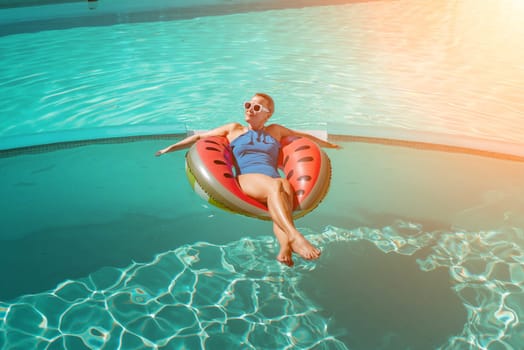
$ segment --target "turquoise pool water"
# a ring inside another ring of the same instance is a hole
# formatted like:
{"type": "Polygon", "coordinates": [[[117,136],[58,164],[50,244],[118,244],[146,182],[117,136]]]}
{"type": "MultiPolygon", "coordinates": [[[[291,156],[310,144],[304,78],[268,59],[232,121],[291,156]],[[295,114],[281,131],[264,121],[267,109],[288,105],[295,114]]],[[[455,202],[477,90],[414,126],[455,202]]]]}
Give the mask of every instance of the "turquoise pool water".
{"type": "Polygon", "coordinates": [[[149,8],[99,1],[94,10],[82,3],[0,9],[1,86],[8,98],[0,100],[0,181],[2,185],[0,252],[0,348],[5,349],[409,349],[519,349],[524,343],[521,320],[524,315],[524,176],[521,83],[524,79],[520,19],[524,9],[519,2],[509,1],[444,1],[432,6],[411,1],[332,2],[329,6],[283,2],[212,2],[169,9],[160,1],[152,2],[149,8]],[[328,151],[334,166],[332,190],[318,209],[296,223],[323,250],[323,257],[315,262],[298,261],[294,269],[285,268],[274,261],[276,245],[267,223],[225,213],[207,206],[192,193],[184,177],[183,152],[156,159],[152,154],[191,129],[206,129],[241,116],[240,103],[255,91],[267,91],[277,98],[275,121],[299,129],[323,129],[344,146],[342,151],[328,151]],[[494,158],[456,147],[493,151],[494,158]],[[448,148],[420,142],[458,146],[448,148]]]}
{"type": "MultiPolygon", "coordinates": [[[[152,21],[150,16],[132,11],[133,7],[100,1],[97,10],[89,10],[85,2],[25,8],[3,9],[0,14],[3,23],[0,34],[18,29],[19,33],[1,36],[2,53],[1,88],[7,98],[0,101],[2,148],[32,144],[30,135],[53,132],[88,130],[81,138],[109,136],[103,132],[111,127],[148,127],[150,133],[171,132],[208,128],[240,115],[242,101],[256,91],[270,91],[278,103],[274,120],[296,128],[326,129],[331,133],[354,133],[357,127],[394,128],[403,131],[425,131],[521,144],[523,105],[521,83],[524,79],[521,15],[524,11],[517,1],[484,1],[481,6],[472,0],[446,1],[431,6],[405,1],[338,1],[341,5],[301,7],[294,2],[258,2],[253,11],[246,5],[243,12],[213,16],[222,6],[233,11],[238,7],[217,2],[217,7],[197,7],[193,11],[178,9],[157,14],[159,19],[174,13],[186,18],[170,21],[152,21]],[[61,24],[61,30],[46,30],[45,18],[69,12],[74,13],[74,20],[61,24]],[[128,23],[130,19],[150,21],[128,23]],[[97,21],[97,14],[107,21],[97,21]]],[[[64,137],[59,133],[51,137],[55,141],[64,137]]]]}
{"type": "Polygon", "coordinates": [[[341,142],[345,150],[329,152],[334,166],[333,189],[317,210],[296,222],[303,232],[324,250],[322,258],[315,262],[298,261],[294,269],[285,268],[273,260],[278,250],[269,223],[223,212],[208,205],[192,192],[184,177],[183,152],[159,159],[152,156],[159,146],[172,141],[161,138],[49,148],[43,152],[0,158],[3,191],[11,201],[2,203],[3,239],[0,248],[0,273],[2,280],[0,311],[0,340],[5,348],[131,349],[138,348],[242,348],[383,349],[414,348],[471,349],[502,345],[515,348],[522,343],[521,334],[524,228],[524,163],[464,154],[359,142],[341,142]]]}

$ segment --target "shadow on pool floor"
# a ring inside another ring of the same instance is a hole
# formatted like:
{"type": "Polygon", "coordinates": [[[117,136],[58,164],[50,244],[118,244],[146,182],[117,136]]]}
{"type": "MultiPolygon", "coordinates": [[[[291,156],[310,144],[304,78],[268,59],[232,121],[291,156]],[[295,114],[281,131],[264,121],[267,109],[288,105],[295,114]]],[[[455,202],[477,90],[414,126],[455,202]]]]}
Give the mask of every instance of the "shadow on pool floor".
{"type": "Polygon", "coordinates": [[[410,257],[394,253],[385,254],[369,241],[331,243],[324,252],[329,257],[323,257],[316,269],[306,276],[302,283],[301,287],[308,292],[315,303],[322,306],[326,317],[333,317],[335,329],[339,329],[341,334],[340,338],[350,349],[361,350],[371,349],[392,350],[404,349],[419,350],[433,349],[445,344],[448,338],[461,333],[467,318],[466,311],[457,294],[451,288],[448,269],[440,268],[430,272],[423,272],[416,263],[417,257],[424,254],[423,249],[410,257]]]}

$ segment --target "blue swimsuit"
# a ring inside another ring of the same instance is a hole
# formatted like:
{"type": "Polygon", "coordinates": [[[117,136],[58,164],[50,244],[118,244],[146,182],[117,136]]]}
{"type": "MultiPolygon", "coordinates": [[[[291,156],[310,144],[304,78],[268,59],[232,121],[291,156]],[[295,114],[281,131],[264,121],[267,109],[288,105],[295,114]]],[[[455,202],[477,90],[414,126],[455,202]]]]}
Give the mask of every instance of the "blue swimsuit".
{"type": "Polygon", "coordinates": [[[254,130],[249,130],[235,139],[231,143],[232,150],[235,157],[239,174],[255,173],[267,175],[274,178],[281,177],[277,170],[277,165],[280,147],[280,143],[263,130],[256,131],[254,130]]]}

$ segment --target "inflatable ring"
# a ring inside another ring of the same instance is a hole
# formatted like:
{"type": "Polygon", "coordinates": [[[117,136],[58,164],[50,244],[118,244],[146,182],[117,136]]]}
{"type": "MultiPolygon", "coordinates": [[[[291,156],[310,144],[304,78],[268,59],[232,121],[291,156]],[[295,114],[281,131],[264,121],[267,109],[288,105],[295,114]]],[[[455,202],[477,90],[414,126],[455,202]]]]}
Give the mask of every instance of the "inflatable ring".
{"type": "MultiPolygon", "coordinates": [[[[209,203],[225,210],[264,220],[270,220],[270,216],[266,205],[246,195],[240,188],[235,175],[235,162],[227,137],[207,137],[199,140],[190,148],[186,155],[186,174],[193,189],[197,194],[209,203]]],[[[318,206],[328,192],[331,179],[331,163],[325,152],[315,143],[307,138],[299,137],[286,137],[281,140],[282,147],[279,158],[278,167],[293,187],[295,195],[293,217],[298,218],[304,216],[318,206]]]]}

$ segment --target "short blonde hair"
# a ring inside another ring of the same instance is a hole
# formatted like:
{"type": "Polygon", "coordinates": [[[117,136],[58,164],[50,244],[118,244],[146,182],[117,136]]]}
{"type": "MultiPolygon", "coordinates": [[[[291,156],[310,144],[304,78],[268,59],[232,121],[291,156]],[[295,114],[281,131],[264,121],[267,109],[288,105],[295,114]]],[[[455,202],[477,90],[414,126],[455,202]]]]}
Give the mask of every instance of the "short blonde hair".
{"type": "Polygon", "coordinates": [[[268,107],[272,115],[274,113],[275,107],[274,101],[272,97],[269,95],[264,93],[260,93],[258,92],[254,95],[257,96],[264,98],[268,104],[268,107]]]}

